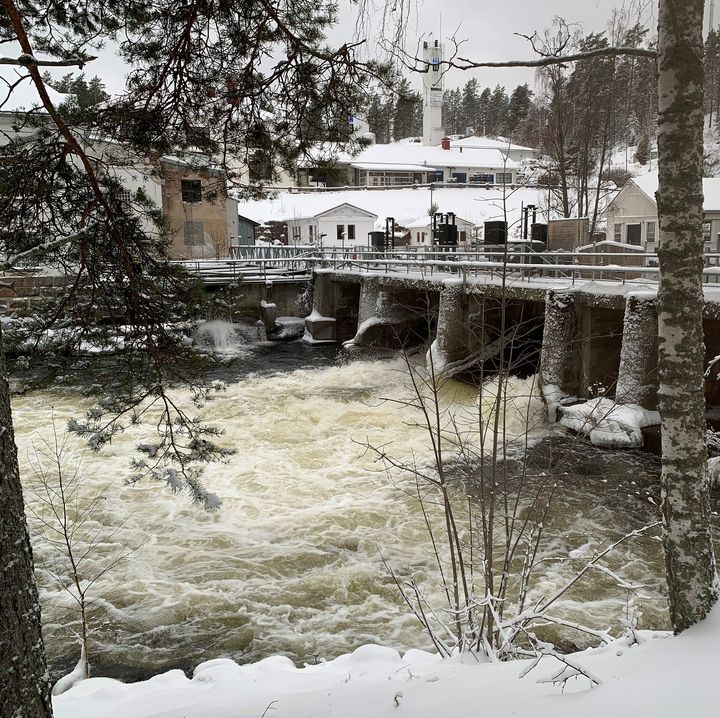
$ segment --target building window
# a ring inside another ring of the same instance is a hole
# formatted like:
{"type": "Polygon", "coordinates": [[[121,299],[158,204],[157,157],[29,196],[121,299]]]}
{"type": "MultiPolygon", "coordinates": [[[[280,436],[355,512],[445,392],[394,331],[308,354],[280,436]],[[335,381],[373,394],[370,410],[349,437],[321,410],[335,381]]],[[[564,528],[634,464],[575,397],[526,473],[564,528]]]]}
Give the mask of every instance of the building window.
{"type": "Polygon", "coordinates": [[[200,246],[205,244],[204,236],[204,223],[201,221],[186,221],[184,228],[184,240],[186,246],[200,246]]]}
{"type": "Polygon", "coordinates": [[[350,223],[347,227],[347,239],[350,240],[355,240],[355,225],[350,223]]]}
{"type": "Polygon", "coordinates": [[[496,180],[497,184],[512,184],[512,173],[496,173],[496,180]]]}
{"type": "Polygon", "coordinates": [[[272,157],[266,152],[259,150],[255,150],[249,159],[248,164],[249,176],[252,181],[258,181],[271,180],[273,176],[273,166],[272,157]]]}
{"type": "Polygon", "coordinates": [[[128,207],[131,203],[133,198],[133,193],[129,190],[123,189],[115,192],[115,196],[120,203],[128,207]]]}
{"type": "Polygon", "coordinates": [[[614,226],[614,241],[617,242],[622,242],[622,223],[615,223],[614,226]]]}
{"type": "Polygon", "coordinates": [[[703,235],[704,247],[703,251],[708,252],[712,251],[711,243],[712,233],[712,223],[709,221],[703,221],[703,235]]]}
{"type": "Polygon", "coordinates": [[[336,238],[340,241],[344,239],[344,225],[340,224],[339,224],[337,225],[336,226],[336,238]]]}
{"type": "Polygon", "coordinates": [[[654,247],[656,239],[656,221],[648,221],[646,229],[646,242],[648,246],[652,244],[654,252],[654,247]]]}
{"type": "Polygon", "coordinates": [[[494,175],[486,173],[477,173],[469,176],[469,182],[473,183],[486,184],[494,184],[494,175]]]}
{"type": "Polygon", "coordinates": [[[301,240],[301,228],[298,226],[293,226],[291,232],[292,230],[292,240],[295,244],[301,240]]]}
{"type": "Polygon", "coordinates": [[[182,201],[189,203],[197,203],[202,202],[202,191],[201,180],[195,180],[181,179],[181,187],[182,201]]]}
{"type": "Polygon", "coordinates": [[[315,228],[314,225],[310,225],[309,228],[309,239],[311,243],[314,241],[314,237],[315,231],[314,233],[315,228]]]}

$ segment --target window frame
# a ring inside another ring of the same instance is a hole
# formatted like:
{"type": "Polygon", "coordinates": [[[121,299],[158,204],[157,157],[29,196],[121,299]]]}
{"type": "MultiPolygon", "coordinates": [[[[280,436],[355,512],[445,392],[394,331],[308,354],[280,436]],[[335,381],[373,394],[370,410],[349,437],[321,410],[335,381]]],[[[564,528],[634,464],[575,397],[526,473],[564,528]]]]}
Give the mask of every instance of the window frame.
{"type": "Polygon", "coordinates": [[[202,179],[193,179],[185,178],[181,180],[181,197],[183,203],[200,203],[203,201],[202,196],[202,179]]]}

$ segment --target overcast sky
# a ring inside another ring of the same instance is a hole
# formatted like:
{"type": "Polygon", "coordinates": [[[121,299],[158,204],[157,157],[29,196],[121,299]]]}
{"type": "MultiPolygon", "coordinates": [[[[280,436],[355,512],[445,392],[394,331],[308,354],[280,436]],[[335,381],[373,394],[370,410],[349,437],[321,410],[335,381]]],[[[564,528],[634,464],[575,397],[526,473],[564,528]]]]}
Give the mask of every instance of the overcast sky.
{"type": "MultiPolygon", "coordinates": [[[[551,25],[554,17],[562,17],[569,23],[578,24],[584,32],[601,31],[605,29],[613,9],[622,5],[622,0],[518,0],[409,0],[414,3],[407,26],[407,50],[415,49],[417,37],[433,32],[436,39],[441,33],[444,43],[454,35],[457,40],[465,41],[461,49],[461,55],[472,59],[492,61],[533,58],[533,53],[528,41],[513,34],[532,35],[534,31],[540,32],[551,25]]],[[[509,89],[524,82],[534,85],[534,71],[530,69],[507,68],[467,71],[450,71],[446,77],[446,89],[462,85],[474,75],[482,87],[503,84],[509,89]]],[[[367,0],[376,4],[376,17],[380,15],[383,0],[367,0]]],[[[347,28],[341,26],[335,31],[342,35],[352,24],[346,21],[347,28]]],[[[647,17],[654,28],[656,22],[655,17],[647,17]]],[[[422,81],[416,79],[413,83],[420,89],[422,81]]],[[[630,0],[625,0],[626,7],[631,4],[630,0]]]]}
{"type": "MultiPolygon", "coordinates": [[[[554,17],[562,17],[569,23],[578,24],[584,32],[601,31],[605,29],[614,8],[633,7],[644,0],[404,0],[412,6],[407,26],[407,48],[414,51],[418,38],[431,33],[447,42],[447,38],[454,36],[463,42],[461,55],[478,60],[530,59],[534,55],[526,40],[513,34],[517,32],[528,35],[551,26],[554,17]]],[[[476,77],[482,87],[503,84],[510,90],[525,81],[534,86],[534,70],[510,68],[468,71],[450,71],[446,78],[446,89],[461,86],[471,77],[476,77]]],[[[87,75],[100,74],[110,91],[117,92],[123,88],[124,68],[109,47],[97,61],[86,69],[87,75]]],[[[340,23],[330,33],[329,39],[336,45],[353,41],[356,30],[357,13],[347,0],[339,0],[341,4],[340,23]]],[[[377,48],[376,37],[385,0],[363,0],[370,6],[369,15],[374,21],[374,27],[363,29],[371,51],[377,48]]],[[[655,10],[656,2],[648,0],[645,4],[652,8],[644,16],[645,21],[655,34],[656,21],[655,10]]],[[[410,77],[415,87],[421,89],[421,79],[410,77]]],[[[715,22],[720,21],[720,2],[715,22]]],[[[399,4],[402,0],[387,0],[399,4]]],[[[711,0],[706,1],[706,12],[711,0]]]]}

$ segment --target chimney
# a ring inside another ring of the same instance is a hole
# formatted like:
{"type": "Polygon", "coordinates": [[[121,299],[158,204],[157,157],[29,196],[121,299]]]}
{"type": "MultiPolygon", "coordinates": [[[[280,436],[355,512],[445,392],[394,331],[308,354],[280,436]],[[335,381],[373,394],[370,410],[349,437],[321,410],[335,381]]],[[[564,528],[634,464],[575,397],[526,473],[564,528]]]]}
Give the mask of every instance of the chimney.
{"type": "Polygon", "coordinates": [[[449,150],[451,141],[449,137],[448,138],[447,136],[442,138],[441,142],[441,146],[443,150],[449,150]]]}

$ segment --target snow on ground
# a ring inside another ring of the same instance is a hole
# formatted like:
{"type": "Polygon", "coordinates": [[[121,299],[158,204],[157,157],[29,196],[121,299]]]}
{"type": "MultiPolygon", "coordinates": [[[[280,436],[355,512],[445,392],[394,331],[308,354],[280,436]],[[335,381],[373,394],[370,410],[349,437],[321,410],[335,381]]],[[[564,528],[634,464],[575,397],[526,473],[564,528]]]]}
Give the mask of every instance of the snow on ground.
{"type": "Polygon", "coordinates": [[[472,658],[443,660],[420,651],[410,651],[402,657],[390,648],[368,645],[332,661],[298,669],[287,658],[276,656],[243,667],[225,658],[199,664],[190,680],[178,669],[132,685],[104,678],[88,679],[54,700],[56,718],[262,718],[397,718],[404,715],[414,718],[531,716],[535,718],[624,718],[678,718],[707,718],[718,715],[717,667],[720,663],[720,606],[701,624],[676,637],[643,635],[648,641],[631,647],[624,640],[603,648],[576,654],[571,658],[601,682],[592,690],[586,678],[571,679],[564,689],[544,682],[562,667],[556,659],[548,656],[524,678],[519,678],[530,662],[479,663],[472,658]]]}

